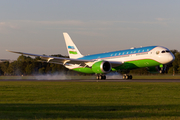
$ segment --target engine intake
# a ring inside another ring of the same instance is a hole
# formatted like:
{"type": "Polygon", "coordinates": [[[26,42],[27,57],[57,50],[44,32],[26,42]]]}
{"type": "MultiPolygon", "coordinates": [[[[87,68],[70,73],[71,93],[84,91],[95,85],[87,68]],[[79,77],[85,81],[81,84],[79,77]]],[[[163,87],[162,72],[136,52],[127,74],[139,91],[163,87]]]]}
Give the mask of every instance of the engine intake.
{"type": "Polygon", "coordinates": [[[95,63],[92,65],[92,71],[99,74],[102,73],[107,73],[111,71],[111,64],[107,61],[99,61],[95,63]]]}

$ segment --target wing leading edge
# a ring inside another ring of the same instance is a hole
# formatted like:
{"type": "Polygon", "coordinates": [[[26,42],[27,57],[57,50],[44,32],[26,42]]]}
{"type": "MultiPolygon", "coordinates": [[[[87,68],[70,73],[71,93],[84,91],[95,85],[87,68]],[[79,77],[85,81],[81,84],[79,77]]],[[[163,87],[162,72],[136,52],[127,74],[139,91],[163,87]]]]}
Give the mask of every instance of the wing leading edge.
{"type": "Polygon", "coordinates": [[[30,56],[39,57],[45,62],[53,63],[65,65],[66,63],[75,64],[82,64],[82,65],[87,63],[88,62],[95,62],[91,60],[85,60],[75,59],[69,58],[57,57],[42,55],[28,53],[20,52],[13,51],[7,50],[6,51],[19,54],[26,55],[30,56]]]}
{"type": "MultiPolygon", "coordinates": [[[[40,62],[45,62],[59,64],[65,65],[66,63],[71,64],[78,64],[82,66],[87,66],[87,64],[90,68],[96,61],[97,63],[97,60],[91,60],[75,59],[71,58],[57,57],[42,55],[35,54],[29,53],[19,52],[7,50],[6,51],[19,54],[31,56],[38,57],[39,57],[43,60],[40,62]]],[[[122,62],[107,61],[111,63],[112,67],[116,67],[123,64],[122,62]]]]}

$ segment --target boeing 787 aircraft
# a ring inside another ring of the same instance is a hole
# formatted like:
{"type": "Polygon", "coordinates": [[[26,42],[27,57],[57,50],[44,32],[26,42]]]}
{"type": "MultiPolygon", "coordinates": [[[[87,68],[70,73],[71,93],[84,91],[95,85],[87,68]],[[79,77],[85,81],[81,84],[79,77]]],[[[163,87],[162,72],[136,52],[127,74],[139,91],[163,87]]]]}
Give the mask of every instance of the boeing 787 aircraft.
{"type": "MultiPolygon", "coordinates": [[[[84,73],[92,74],[96,74],[97,75],[97,79],[106,79],[106,74],[112,71],[118,71],[129,70],[133,69],[146,67],[150,72],[156,72],[163,73],[165,69],[167,64],[171,62],[175,59],[174,55],[170,52],[170,50],[164,47],[158,46],[150,46],[137,48],[133,48],[129,49],[110,52],[96,54],[90,55],[85,55],[87,56],[82,55],[68,34],[69,33],[63,33],[66,44],[67,49],[69,56],[69,58],[57,57],[40,55],[28,53],[11,51],[7,50],[7,51],[20,54],[31,56],[37,56],[41,58],[43,60],[50,63],[61,64],[65,66],[67,68],[76,71],[84,73]]],[[[122,79],[132,79],[132,75],[124,74],[122,79]]]]}

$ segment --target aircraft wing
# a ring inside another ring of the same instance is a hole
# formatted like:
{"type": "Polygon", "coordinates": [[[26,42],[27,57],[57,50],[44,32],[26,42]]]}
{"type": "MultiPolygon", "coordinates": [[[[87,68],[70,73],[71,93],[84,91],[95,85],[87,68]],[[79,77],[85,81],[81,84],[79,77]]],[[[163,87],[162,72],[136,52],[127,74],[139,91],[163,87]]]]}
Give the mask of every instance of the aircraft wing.
{"type": "MultiPolygon", "coordinates": [[[[6,51],[19,54],[31,56],[39,57],[43,60],[39,60],[42,62],[46,62],[50,63],[61,64],[63,65],[67,63],[72,64],[79,64],[83,66],[87,65],[91,65],[90,66],[94,63],[97,61],[95,60],[88,60],[76,59],[68,58],[60,57],[56,57],[44,55],[33,54],[29,53],[19,52],[7,50],[6,51]]],[[[123,62],[121,62],[107,61],[111,63],[112,67],[116,67],[123,64],[123,62]]]]}
{"type": "Polygon", "coordinates": [[[42,62],[47,62],[51,63],[60,64],[64,65],[66,63],[75,64],[79,64],[83,65],[87,63],[88,62],[95,62],[91,60],[83,60],[68,58],[61,57],[57,57],[42,55],[28,53],[20,52],[13,51],[7,50],[6,51],[19,54],[31,56],[40,57],[42,60],[42,62]]]}

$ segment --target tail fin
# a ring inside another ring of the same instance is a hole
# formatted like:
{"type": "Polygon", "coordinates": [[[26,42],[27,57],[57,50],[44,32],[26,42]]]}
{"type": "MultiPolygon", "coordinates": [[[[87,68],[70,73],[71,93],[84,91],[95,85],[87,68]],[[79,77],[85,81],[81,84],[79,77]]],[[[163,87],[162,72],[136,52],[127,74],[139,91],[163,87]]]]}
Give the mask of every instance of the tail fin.
{"type": "Polygon", "coordinates": [[[69,33],[63,33],[66,44],[66,45],[68,52],[70,58],[79,58],[84,56],[79,52],[79,51],[74,43],[68,34],[69,33]]]}

